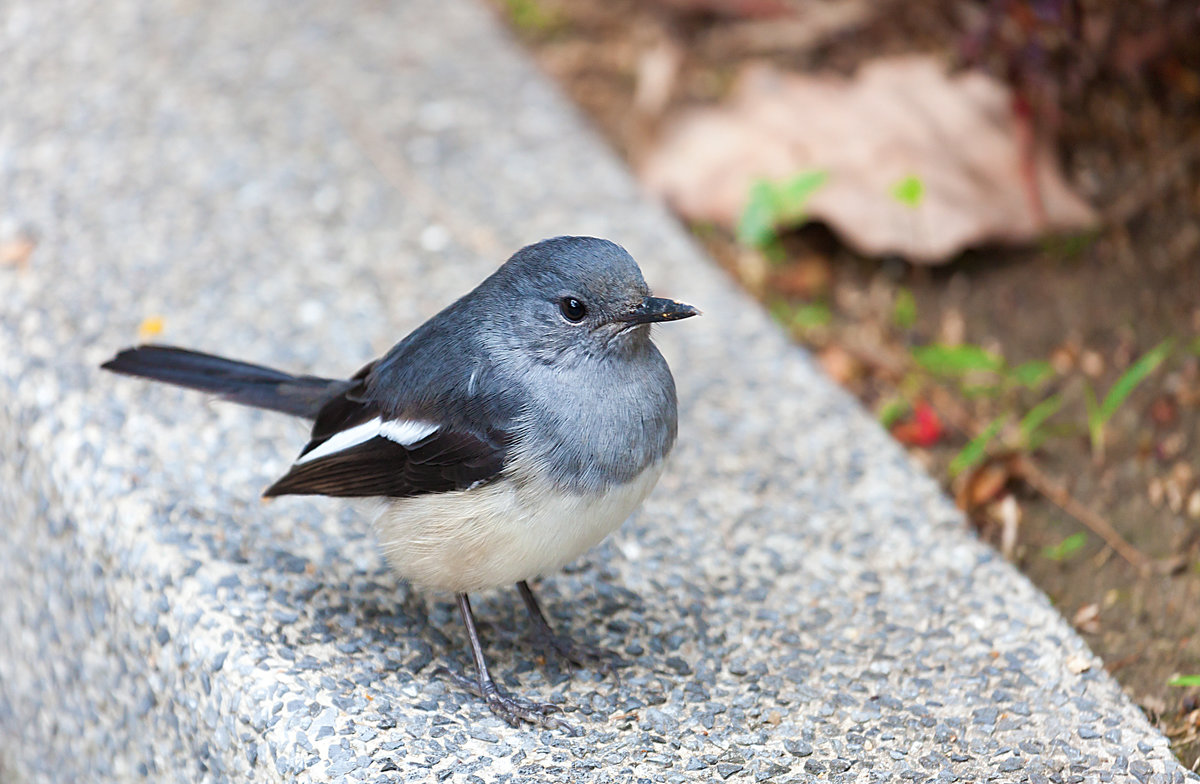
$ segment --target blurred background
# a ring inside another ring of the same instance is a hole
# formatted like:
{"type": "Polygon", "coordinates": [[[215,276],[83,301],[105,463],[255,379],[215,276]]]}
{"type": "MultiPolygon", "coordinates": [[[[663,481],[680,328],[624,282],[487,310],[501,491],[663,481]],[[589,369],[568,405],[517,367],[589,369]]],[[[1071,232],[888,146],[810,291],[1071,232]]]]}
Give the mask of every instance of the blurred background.
{"type": "Polygon", "coordinates": [[[646,188],[661,196],[728,271],[944,484],[977,530],[1045,591],[1191,767],[1200,764],[1200,251],[1200,5],[1191,0],[634,0],[491,0],[497,12],[638,173],[646,188]]]}

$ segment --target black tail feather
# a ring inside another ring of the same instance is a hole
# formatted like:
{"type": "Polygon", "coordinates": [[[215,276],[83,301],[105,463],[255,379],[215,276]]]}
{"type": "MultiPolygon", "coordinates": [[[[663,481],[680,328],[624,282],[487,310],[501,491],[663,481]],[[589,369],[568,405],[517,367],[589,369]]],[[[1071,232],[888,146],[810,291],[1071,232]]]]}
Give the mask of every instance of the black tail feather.
{"type": "Polygon", "coordinates": [[[308,376],[296,376],[274,369],[171,346],[145,345],[122,351],[100,367],[117,373],[156,380],[199,391],[212,393],[232,402],[313,419],[324,403],[347,388],[351,382],[308,376]]]}

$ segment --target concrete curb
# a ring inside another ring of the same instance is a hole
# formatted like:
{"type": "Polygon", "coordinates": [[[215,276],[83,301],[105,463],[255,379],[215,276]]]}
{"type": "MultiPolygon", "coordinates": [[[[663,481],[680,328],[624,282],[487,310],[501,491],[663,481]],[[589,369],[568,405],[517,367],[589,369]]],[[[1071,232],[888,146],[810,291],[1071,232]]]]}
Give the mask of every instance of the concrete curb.
{"type": "Polygon", "coordinates": [[[560,781],[821,780],[1194,781],[1046,599],[967,532],[951,504],[855,404],[830,384],[691,243],[667,215],[641,197],[626,172],[476,3],[464,0],[334,4],[20,0],[5,14],[0,126],[1,239],[26,231],[40,238],[28,269],[0,269],[0,340],[0,511],[7,524],[0,560],[0,767],[7,781],[560,781]],[[476,282],[522,243],[565,232],[605,235],[629,247],[658,291],[699,304],[706,316],[660,334],[681,390],[681,443],[660,488],[621,532],[541,589],[556,623],[633,660],[621,684],[533,665],[525,649],[520,606],[509,593],[481,597],[475,604],[497,673],[524,693],[568,701],[586,737],[507,726],[432,674],[434,663],[467,664],[450,597],[416,595],[388,574],[364,515],[349,505],[314,499],[255,500],[305,440],[297,423],[98,373],[96,364],[136,338],[143,318],[164,317],[162,340],[301,370],[347,374],[476,282]]]}

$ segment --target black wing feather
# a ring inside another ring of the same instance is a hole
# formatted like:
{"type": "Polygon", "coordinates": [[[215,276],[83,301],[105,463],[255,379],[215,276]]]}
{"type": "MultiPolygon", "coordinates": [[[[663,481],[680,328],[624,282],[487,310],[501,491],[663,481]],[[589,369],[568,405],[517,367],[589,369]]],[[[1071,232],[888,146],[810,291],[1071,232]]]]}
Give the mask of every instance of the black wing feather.
{"type": "MultiPolygon", "coordinates": [[[[327,456],[293,465],[289,472],[265,491],[264,496],[271,497],[289,494],[346,497],[405,497],[463,489],[494,477],[502,470],[509,442],[508,434],[498,429],[481,432],[462,422],[440,424],[436,431],[408,447],[379,436],[327,456]]],[[[340,432],[378,417],[388,419],[378,404],[364,398],[362,379],[369,371],[369,365],[357,376],[359,383],[328,402],[316,418],[311,439],[301,452],[301,458],[340,432]]],[[[430,417],[416,416],[419,421],[430,421],[430,417]]]]}

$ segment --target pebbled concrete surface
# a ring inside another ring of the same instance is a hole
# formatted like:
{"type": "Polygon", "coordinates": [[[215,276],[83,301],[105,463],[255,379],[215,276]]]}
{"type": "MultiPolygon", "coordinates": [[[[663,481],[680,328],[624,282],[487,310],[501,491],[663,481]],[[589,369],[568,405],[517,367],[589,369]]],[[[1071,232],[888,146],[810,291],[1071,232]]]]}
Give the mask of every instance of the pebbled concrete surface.
{"type": "Polygon", "coordinates": [[[1194,781],[1042,595],[974,538],[939,490],[652,205],[643,200],[621,166],[474,1],[270,2],[14,0],[0,9],[0,243],[37,237],[27,268],[0,267],[0,629],[0,768],[5,781],[928,781],[1194,781]],[[305,441],[301,423],[98,372],[95,367],[153,315],[164,318],[162,340],[315,373],[349,373],[480,279],[520,244],[563,232],[605,235],[629,247],[658,291],[701,305],[707,315],[659,332],[681,392],[681,443],[660,488],[624,529],[563,574],[541,581],[542,600],[556,624],[633,660],[620,684],[532,661],[515,591],[481,596],[475,606],[498,677],[527,696],[566,700],[586,737],[508,726],[432,673],[437,664],[469,665],[450,597],[417,595],[389,575],[364,517],[353,505],[318,499],[256,500],[305,441]]]}

